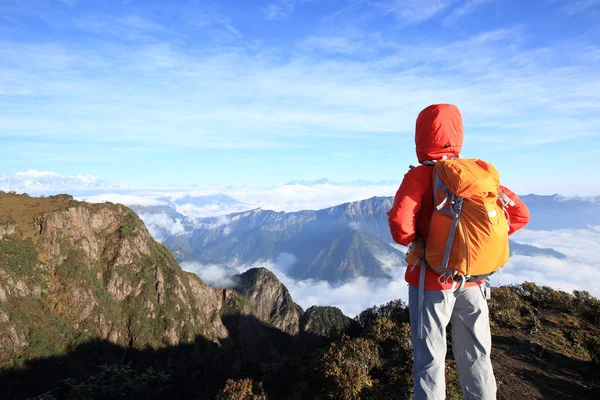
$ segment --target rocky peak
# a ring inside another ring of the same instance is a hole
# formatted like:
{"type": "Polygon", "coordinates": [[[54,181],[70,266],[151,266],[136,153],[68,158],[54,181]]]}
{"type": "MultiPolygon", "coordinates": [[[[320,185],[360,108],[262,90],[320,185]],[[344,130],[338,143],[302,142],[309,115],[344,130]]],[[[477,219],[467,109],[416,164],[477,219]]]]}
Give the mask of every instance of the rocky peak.
{"type": "Polygon", "coordinates": [[[299,333],[299,323],[302,312],[301,307],[295,304],[288,290],[277,278],[272,272],[265,268],[253,268],[240,275],[235,276],[238,282],[236,289],[250,300],[256,312],[256,315],[263,321],[289,334],[294,335],[299,333]]]}

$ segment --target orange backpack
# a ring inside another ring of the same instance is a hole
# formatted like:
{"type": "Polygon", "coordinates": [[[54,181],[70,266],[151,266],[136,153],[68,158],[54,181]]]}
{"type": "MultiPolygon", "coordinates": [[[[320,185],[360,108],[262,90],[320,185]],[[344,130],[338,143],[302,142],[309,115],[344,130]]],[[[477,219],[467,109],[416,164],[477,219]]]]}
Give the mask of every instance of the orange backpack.
{"type": "Polygon", "coordinates": [[[432,270],[449,279],[458,278],[475,281],[485,278],[503,266],[508,260],[509,255],[508,234],[508,215],[505,211],[505,197],[499,190],[499,174],[492,165],[479,159],[441,160],[435,164],[433,182],[434,207],[429,235],[425,248],[425,262],[432,270]]]}

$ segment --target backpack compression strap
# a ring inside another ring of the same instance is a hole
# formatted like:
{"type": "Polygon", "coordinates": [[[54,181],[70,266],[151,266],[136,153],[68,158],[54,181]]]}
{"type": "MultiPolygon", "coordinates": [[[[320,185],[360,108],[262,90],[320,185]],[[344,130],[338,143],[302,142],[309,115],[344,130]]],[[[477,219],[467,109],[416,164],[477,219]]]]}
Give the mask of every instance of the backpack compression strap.
{"type": "Polygon", "coordinates": [[[447,270],[449,261],[450,254],[455,235],[462,209],[463,198],[457,196],[449,190],[439,176],[438,170],[435,173],[433,197],[435,203],[438,190],[441,189],[446,196],[440,204],[436,206],[436,210],[444,213],[453,218],[442,262],[442,267],[445,270],[439,270],[433,267],[432,268],[437,272],[443,274],[449,274],[447,270]],[[444,207],[449,203],[449,209],[444,207]]]}

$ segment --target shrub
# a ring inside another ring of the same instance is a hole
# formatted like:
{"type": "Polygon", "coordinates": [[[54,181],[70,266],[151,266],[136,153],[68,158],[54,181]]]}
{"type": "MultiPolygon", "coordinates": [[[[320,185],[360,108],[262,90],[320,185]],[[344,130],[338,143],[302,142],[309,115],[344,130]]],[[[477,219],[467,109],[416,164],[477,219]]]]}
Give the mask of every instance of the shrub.
{"type": "Polygon", "coordinates": [[[530,282],[525,282],[514,287],[514,291],[534,307],[541,308],[552,311],[565,312],[573,312],[573,297],[571,294],[561,291],[553,289],[547,286],[538,286],[534,283],[530,282]]]}
{"type": "Polygon", "coordinates": [[[388,317],[379,317],[374,319],[364,331],[363,336],[377,343],[382,351],[382,355],[395,361],[400,361],[407,365],[413,360],[413,353],[410,328],[409,323],[397,323],[393,321],[388,317]]]}
{"type": "Polygon", "coordinates": [[[251,379],[243,379],[237,380],[229,379],[226,383],[225,388],[217,395],[216,400],[267,400],[261,382],[256,383],[251,379]]]}
{"type": "Polygon", "coordinates": [[[163,398],[165,385],[170,378],[168,374],[155,371],[151,368],[144,371],[135,371],[130,365],[112,364],[100,366],[100,372],[80,383],[72,379],[68,379],[60,382],[57,387],[48,393],[37,397],[36,400],[48,400],[54,398],[66,398],[76,400],[90,400],[95,399],[99,400],[119,398],[152,399],[163,398]]]}
{"type": "Polygon", "coordinates": [[[521,323],[521,317],[520,310],[524,305],[524,304],[518,294],[513,291],[510,287],[501,287],[494,289],[489,304],[489,311],[491,320],[499,325],[509,327],[518,327],[521,323]]]}
{"type": "Polygon", "coordinates": [[[377,318],[386,317],[397,323],[406,322],[410,322],[408,308],[405,302],[399,299],[397,299],[380,306],[374,306],[363,311],[354,318],[364,329],[377,318]]]}
{"type": "Polygon", "coordinates": [[[585,347],[587,352],[594,363],[600,365],[600,338],[597,336],[590,336],[585,342],[585,347]]]}
{"type": "Polygon", "coordinates": [[[574,307],[579,316],[594,325],[600,328],[600,301],[594,297],[587,291],[578,291],[573,291],[574,299],[573,301],[574,307]]]}
{"type": "Polygon", "coordinates": [[[358,399],[361,391],[366,388],[369,388],[374,384],[368,372],[377,364],[379,357],[378,345],[372,340],[364,338],[360,338],[350,339],[345,335],[340,342],[333,343],[324,355],[322,365],[322,371],[330,386],[330,395],[335,398],[343,400],[349,400],[358,399]]]}

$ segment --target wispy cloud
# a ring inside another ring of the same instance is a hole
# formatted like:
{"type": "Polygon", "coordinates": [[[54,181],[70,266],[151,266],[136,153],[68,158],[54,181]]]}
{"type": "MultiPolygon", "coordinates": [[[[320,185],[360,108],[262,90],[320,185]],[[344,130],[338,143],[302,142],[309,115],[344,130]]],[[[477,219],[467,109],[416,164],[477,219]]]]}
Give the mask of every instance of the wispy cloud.
{"type": "Polygon", "coordinates": [[[597,12],[599,10],[594,10],[595,8],[600,6],[600,0],[569,0],[565,6],[561,9],[568,14],[573,15],[589,11],[597,12]]]}
{"type": "Polygon", "coordinates": [[[69,7],[73,7],[78,4],[78,0],[61,0],[59,1],[69,6],[69,7]]]}
{"type": "MultiPolygon", "coordinates": [[[[99,137],[126,129],[127,135],[113,134],[114,139],[154,141],[169,139],[161,133],[176,125],[180,138],[189,146],[218,146],[225,142],[238,147],[267,145],[280,140],[282,130],[288,136],[299,130],[305,135],[312,131],[327,132],[395,132],[402,126],[411,127],[414,116],[423,105],[441,99],[450,99],[460,104],[470,123],[484,127],[511,116],[511,122],[500,128],[509,135],[511,129],[527,129],[530,134],[517,140],[560,140],[570,138],[573,132],[592,134],[593,128],[589,121],[576,121],[570,116],[592,110],[600,78],[582,62],[582,68],[564,67],[549,52],[520,49],[520,28],[488,32],[442,46],[435,43],[404,44],[399,51],[365,62],[332,60],[319,63],[314,57],[293,59],[283,64],[264,54],[259,58],[243,49],[232,49],[226,53],[214,53],[200,58],[176,46],[163,43],[130,47],[113,45],[98,49],[93,54],[56,45],[30,45],[27,52],[12,43],[0,43],[0,54],[26,68],[1,67],[9,78],[0,84],[1,92],[33,96],[62,94],[42,113],[31,104],[26,118],[18,112],[0,115],[4,128],[37,132],[48,135],[79,136],[81,132],[103,132],[99,137]],[[70,104],[68,98],[97,92],[96,102],[87,104],[70,104]],[[223,140],[222,131],[232,135],[243,130],[254,132],[252,139],[223,140]],[[47,111],[56,114],[67,105],[71,110],[68,117],[60,121],[46,119],[47,111]],[[548,110],[534,122],[530,117],[532,109],[541,108],[548,110]],[[99,72],[93,80],[85,76],[88,68],[99,72]],[[123,117],[116,120],[109,114],[118,109],[123,117]],[[93,115],[103,116],[97,122],[87,116],[93,108],[93,115]],[[244,108],[230,107],[237,102],[245,102],[244,108]],[[109,91],[111,108],[105,104],[109,91]],[[549,135],[546,125],[554,127],[549,135]],[[74,125],[79,131],[69,133],[74,125]]],[[[324,44],[343,52],[356,52],[356,42],[342,37],[334,40],[310,40],[304,44],[324,44]]],[[[562,50],[580,58],[581,46],[572,43],[561,45],[562,50]]],[[[598,51],[595,47],[585,46],[585,52],[598,51]]]]}
{"type": "Polygon", "coordinates": [[[123,40],[134,41],[148,41],[155,40],[155,34],[165,34],[175,36],[181,36],[180,34],[173,32],[162,25],[137,15],[132,15],[116,18],[105,15],[87,15],[75,19],[75,24],[83,30],[97,34],[108,34],[123,40]]]}
{"type": "MultiPolygon", "coordinates": [[[[112,147],[153,148],[153,156],[164,158],[190,149],[241,150],[273,165],[283,152],[286,158],[314,154],[314,166],[339,171],[342,164],[352,167],[367,156],[364,169],[375,170],[373,179],[388,179],[392,165],[402,158],[408,165],[415,156],[410,144],[415,116],[425,105],[441,102],[457,103],[463,111],[471,156],[504,159],[509,152],[512,160],[528,157],[534,150],[545,164],[555,152],[550,147],[585,140],[589,151],[598,145],[596,127],[600,122],[596,106],[600,101],[600,77],[597,67],[600,49],[592,34],[540,42],[527,25],[501,24],[499,29],[472,29],[446,35],[442,26],[432,34],[411,34],[420,20],[437,24],[445,14],[467,17],[476,10],[486,9],[484,0],[463,1],[420,1],[350,2],[344,12],[328,7],[324,15],[338,15],[322,24],[323,16],[314,17],[315,26],[297,26],[293,37],[263,34],[263,30],[250,28],[244,14],[226,11],[217,3],[191,2],[162,16],[159,8],[120,9],[116,12],[103,14],[87,9],[73,15],[55,9],[47,20],[58,22],[62,37],[27,36],[25,31],[5,36],[0,45],[0,136],[12,147],[21,145],[18,138],[26,136],[35,142],[54,141],[54,146],[40,154],[40,159],[49,159],[65,152],[59,141],[68,140],[90,149],[84,156],[92,160],[124,156],[91,144],[110,143],[112,147]],[[394,145],[394,155],[384,164],[379,161],[394,145]]],[[[31,161],[23,146],[0,160],[0,169],[31,161]]],[[[567,146],[560,149],[572,171],[579,160],[567,146]]],[[[28,21],[34,14],[20,14],[11,7],[8,16],[28,21]]],[[[297,170],[306,170],[298,160],[296,169],[287,178],[301,177],[297,170]]],[[[286,9],[297,10],[299,2],[282,2],[286,9]]],[[[255,6],[247,10],[260,19],[262,11],[255,6]]]]}
{"type": "Polygon", "coordinates": [[[265,19],[270,20],[278,19],[282,19],[290,15],[293,11],[297,4],[304,3],[312,0],[282,0],[268,4],[264,7],[262,9],[265,19]]]}
{"type": "Polygon", "coordinates": [[[422,22],[431,18],[437,15],[450,6],[454,0],[397,0],[390,2],[381,4],[386,13],[393,13],[402,23],[409,24],[414,24],[422,22]]]}
{"type": "Polygon", "coordinates": [[[460,19],[469,15],[494,2],[496,0],[467,0],[466,2],[459,6],[454,9],[449,15],[444,18],[443,22],[446,24],[451,25],[455,23],[460,19]]]}

